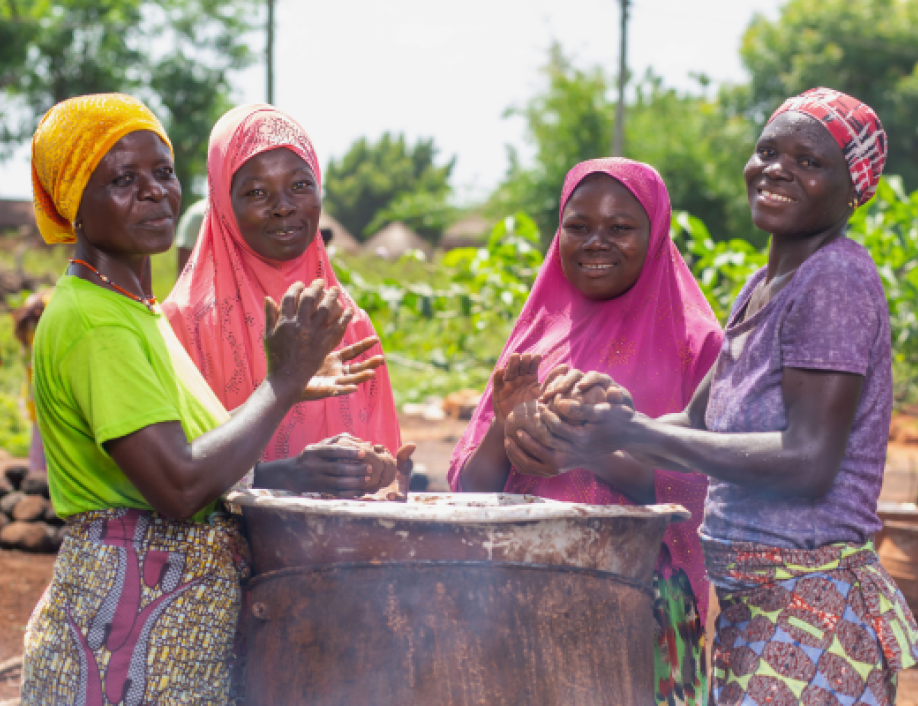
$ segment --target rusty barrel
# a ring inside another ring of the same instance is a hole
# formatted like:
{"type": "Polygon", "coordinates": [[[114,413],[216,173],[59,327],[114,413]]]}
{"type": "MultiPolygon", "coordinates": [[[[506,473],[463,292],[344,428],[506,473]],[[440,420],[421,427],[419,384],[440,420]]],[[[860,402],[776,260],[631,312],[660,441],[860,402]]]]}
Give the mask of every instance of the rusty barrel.
{"type": "Polygon", "coordinates": [[[376,704],[653,704],[653,627],[650,582],[666,525],[690,516],[681,506],[592,506],[501,494],[413,494],[407,503],[374,503],[312,498],[256,489],[230,496],[245,516],[254,557],[254,577],[249,583],[244,628],[247,634],[245,678],[248,706],[376,704]]]}

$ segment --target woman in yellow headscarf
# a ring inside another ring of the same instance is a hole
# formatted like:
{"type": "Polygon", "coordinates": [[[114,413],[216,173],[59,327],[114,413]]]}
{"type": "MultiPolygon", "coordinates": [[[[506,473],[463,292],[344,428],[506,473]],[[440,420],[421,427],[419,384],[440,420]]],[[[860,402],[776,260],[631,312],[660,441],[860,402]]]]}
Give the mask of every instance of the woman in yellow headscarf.
{"type": "MultiPolygon", "coordinates": [[[[245,543],[233,518],[222,511],[221,495],[246,479],[279,424],[339,342],[353,314],[320,279],[308,287],[294,283],[278,306],[266,300],[265,346],[269,363],[265,381],[231,418],[210,389],[162,316],[155,299],[140,284],[146,258],[171,247],[182,191],[175,177],[170,141],[155,116],[137,100],[118,93],[74,98],[52,108],[38,127],[31,148],[37,222],[47,242],[77,242],[76,252],[41,319],[34,339],[35,402],[46,449],[51,497],[57,514],[67,520],[68,530],[56,564],[53,580],[32,616],[26,633],[22,691],[22,704],[136,705],[158,703],[225,704],[231,702],[230,665],[240,600],[240,579],[248,572],[245,543]]],[[[350,462],[355,487],[362,486],[367,469],[360,450],[340,448],[340,458],[350,462]]],[[[344,393],[373,372],[335,380],[344,393]]]]}

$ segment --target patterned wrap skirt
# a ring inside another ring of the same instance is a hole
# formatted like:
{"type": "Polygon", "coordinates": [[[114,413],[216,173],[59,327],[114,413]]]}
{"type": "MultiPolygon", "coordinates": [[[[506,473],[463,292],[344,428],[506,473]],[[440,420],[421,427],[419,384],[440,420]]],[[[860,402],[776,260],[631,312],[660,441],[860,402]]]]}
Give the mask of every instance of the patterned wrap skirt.
{"type": "Polygon", "coordinates": [[[699,615],[693,591],[686,574],[678,569],[668,580],[662,578],[659,572],[654,572],[652,584],[654,603],[654,678],[655,700],[658,706],[704,706],[707,702],[707,681],[705,677],[704,640],[704,625],[699,615]]]}
{"type": "Polygon", "coordinates": [[[21,693],[22,705],[57,704],[89,706],[168,704],[222,705],[233,702],[230,682],[241,596],[241,581],[247,578],[251,564],[246,543],[233,516],[215,514],[208,524],[167,520],[151,512],[124,508],[84,513],[70,517],[51,583],[33,612],[26,631],[21,693]]]}
{"type": "Polygon", "coordinates": [[[709,576],[716,587],[721,607],[713,650],[712,704],[773,706],[808,704],[849,706],[855,704],[891,705],[896,702],[897,672],[918,664],[918,626],[900,591],[879,561],[871,541],[863,545],[836,543],[813,550],[786,549],[746,542],[726,542],[702,538],[709,576]]]}

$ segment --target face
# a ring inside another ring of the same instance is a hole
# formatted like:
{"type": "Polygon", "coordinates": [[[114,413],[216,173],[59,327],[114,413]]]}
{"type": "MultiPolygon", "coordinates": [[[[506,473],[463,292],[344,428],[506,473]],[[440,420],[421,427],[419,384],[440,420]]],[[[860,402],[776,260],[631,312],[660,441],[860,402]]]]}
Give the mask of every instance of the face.
{"type": "Polygon", "coordinates": [[[77,234],[98,249],[113,256],[143,256],[167,251],[172,243],[181,203],[181,187],[175,175],[173,161],[168,147],[154,132],[138,130],[121,138],[102,159],[91,176],[82,197],[77,217],[77,234]]]}
{"type": "Polygon", "coordinates": [[[617,180],[607,175],[599,174],[588,177],[577,187],[562,212],[559,248],[562,268],[568,280],[586,297],[596,300],[607,300],[624,294],[635,284],[642,270],[647,253],[650,236],[650,221],[643,207],[630,191],[617,180]]]}
{"type": "Polygon", "coordinates": [[[280,148],[258,154],[247,161],[233,176],[231,187],[231,199],[233,208],[243,239],[254,252],[267,259],[277,261],[291,260],[303,254],[316,235],[321,211],[321,199],[317,179],[305,161],[289,149],[280,148]]]}
{"type": "Polygon", "coordinates": [[[815,235],[845,224],[852,211],[849,205],[856,194],[842,150],[825,127],[809,116],[795,112],[787,112],[780,115],[765,128],[744,171],[753,222],[756,227],[774,235],[815,235]]]}

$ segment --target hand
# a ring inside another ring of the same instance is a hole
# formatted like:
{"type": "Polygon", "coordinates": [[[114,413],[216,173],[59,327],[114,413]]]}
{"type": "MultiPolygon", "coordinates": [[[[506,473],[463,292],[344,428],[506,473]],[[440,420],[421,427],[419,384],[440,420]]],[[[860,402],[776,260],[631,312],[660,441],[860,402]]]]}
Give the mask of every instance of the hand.
{"type": "Polygon", "coordinates": [[[339,345],[354,314],[352,310],[345,310],[338,298],[339,290],[334,287],[326,291],[324,281],[316,279],[308,288],[297,282],[289,288],[279,306],[268,296],[265,300],[265,327],[264,342],[268,372],[267,376],[278,389],[289,392],[299,401],[303,400],[308,382],[322,367],[327,356],[339,345]]]}
{"type": "Polygon", "coordinates": [[[509,358],[506,365],[496,370],[493,377],[493,404],[496,420],[503,425],[515,407],[529,400],[537,399],[541,391],[538,379],[538,370],[542,357],[538,355],[533,356],[528,354],[521,355],[514,353],[509,358]]]}
{"type": "Polygon", "coordinates": [[[308,446],[292,460],[294,468],[289,477],[295,478],[295,487],[290,489],[296,492],[318,492],[341,496],[351,496],[365,492],[371,482],[373,470],[363,449],[338,445],[325,441],[308,446]]]}
{"type": "Polygon", "coordinates": [[[314,400],[350,394],[357,391],[357,386],[374,378],[375,374],[374,370],[384,364],[385,358],[381,355],[374,356],[365,361],[347,366],[346,362],[352,360],[379,343],[379,338],[369,337],[357,343],[331,353],[326,357],[320,369],[309,381],[304,396],[304,400],[314,400]]]}
{"type": "Polygon", "coordinates": [[[405,502],[408,498],[410,479],[413,468],[413,462],[410,457],[416,449],[416,445],[410,442],[403,445],[396,454],[395,475],[394,479],[376,492],[361,498],[361,500],[384,501],[394,501],[405,502]]]}
{"type": "Polygon", "coordinates": [[[521,443],[522,439],[530,439],[534,436],[538,436],[550,444],[550,433],[541,424],[539,404],[536,400],[530,400],[517,406],[509,416],[505,425],[504,447],[507,457],[514,469],[523,474],[544,477],[552,477],[560,473],[561,469],[552,462],[550,445],[541,444],[542,448],[521,443]]]}
{"type": "Polygon", "coordinates": [[[566,398],[555,400],[551,408],[540,404],[539,415],[541,424],[547,430],[557,447],[565,451],[579,449],[581,454],[587,454],[591,457],[612,453],[623,448],[627,431],[636,416],[630,394],[621,387],[613,387],[606,390],[606,401],[600,404],[589,404],[566,398]]]}

